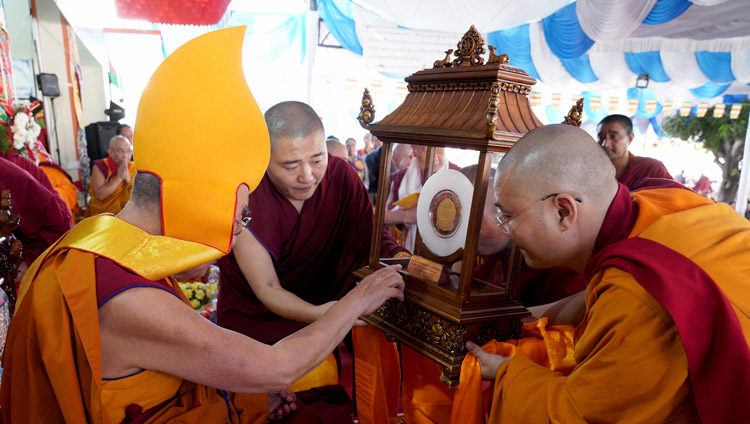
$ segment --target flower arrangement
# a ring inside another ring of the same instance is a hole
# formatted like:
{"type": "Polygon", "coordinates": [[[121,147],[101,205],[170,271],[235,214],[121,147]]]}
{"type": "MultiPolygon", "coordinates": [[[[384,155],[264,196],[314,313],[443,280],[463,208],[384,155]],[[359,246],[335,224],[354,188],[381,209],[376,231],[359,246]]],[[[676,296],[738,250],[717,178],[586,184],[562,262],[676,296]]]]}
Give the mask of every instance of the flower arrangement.
{"type": "Polygon", "coordinates": [[[179,285],[181,289],[189,301],[192,307],[197,310],[211,301],[210,291],[208,285],[200,282],[180,282],[179,285]]]}
{"type": "Polygon", "coordinates": [[[26,157],[38,163],[41,160],[51,160],[43,145],[38,139],[41,133],[42,128],[37,121],[35,111],[40,109],[41,104],[38,100],[32,103],[24,101],[18,103],[9,111],[4,108],[0,113],[5,131],[0,132],[0,150],[14,152],[26,157]]]}

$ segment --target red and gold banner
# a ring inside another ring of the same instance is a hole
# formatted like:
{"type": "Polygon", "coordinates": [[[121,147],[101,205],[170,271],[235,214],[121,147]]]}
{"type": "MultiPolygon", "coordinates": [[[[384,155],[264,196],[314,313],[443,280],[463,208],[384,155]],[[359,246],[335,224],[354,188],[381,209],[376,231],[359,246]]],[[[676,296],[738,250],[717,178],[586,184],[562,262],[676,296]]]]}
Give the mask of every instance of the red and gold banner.
{"type": "Polygon", "coordinates": [[[619,100],[618,97],[611,97],[609,100],[609,104],[608,111],[611,112],[616,112],[618,109],[619,104],[619,100]]]}
{"type": "Polygon", "coordinates": [[[592,111],[599,111],[601,107],[601,97],[592,97],[590,101],[590,107],[592,111]]]}
{"type": "Polygon", "coordinates": [[[683,103],[680,109],[680,116],[686,117],[690,115],[690,112],[692,107],[691,103],[690,103],[684,102],[686,103],[683,103]]]}
{"type": "Polygon", "coordinates": [[[714,106],[713,117],[716,118],[721,118],[725,115],[726,105],[722,104],[718,104],[714,106]]]}
{"type": "Polygon", "coordinates": [[[553,93],[552,96],[551,105],[554,107],[560,107],[561,101],[561,97],[562,97],[560,93],[553,93]]]}
{"type": "Polygon", "coordinates": [[[657,101],[654,99],[650,99],[646,101],[646,112],[649,113],[653,113],[656,111],[657,105],[657,101]]]}
{"type": "Polygon", "coordinates": [[[534,108],[535,107],[540,105],[542,100],[542,96],[540,92],[532,92],[530,94],[530,98],[531,104],[534,108]]]}
{"type": "Polygon", "coordinates": [[[637,110],[639,102],[638,99],[629,99],[628,102],[628,114],[633,115],[637,110]]]}
{"type": "Polygon", "coordinates": [[[672,112],[673,106],[673,101],[665,101],[662,105],[662,112],[665,116],[670,114],[672,112]]]}
{"type": "Polygon", "coordinates": [[[698,117],[702,117],[706,115],[708,108],[708,104],[704,103],[702,103],[698,105],[697,110],[697,115],[698,117]]]}
{"type": "Polygon", "coordinates": [[[742,106],[743,105],[733,105],[730,111],[730,119],[737,119],[739,116],[742,106]]]}

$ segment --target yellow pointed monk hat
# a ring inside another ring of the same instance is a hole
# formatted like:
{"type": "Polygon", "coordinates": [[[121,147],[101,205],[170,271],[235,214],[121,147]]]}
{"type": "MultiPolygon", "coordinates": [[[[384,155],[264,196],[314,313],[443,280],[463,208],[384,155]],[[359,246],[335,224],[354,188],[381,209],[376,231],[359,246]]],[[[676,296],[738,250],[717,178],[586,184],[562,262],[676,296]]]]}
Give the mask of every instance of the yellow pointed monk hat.
{"type": "Polygon", "coordinates": [[[242,47],[246,27],[234,27],[207,33],[186,43],[165,59],[152,76],[143,92],[138,108],[133,144],[135,164],[138,170],[154,174],[161,179],[161,214],[163,235],[209,246],[225,254],[230,252],[235,220],[236,192],[244,183],[252,193],[263,177],[270,158],[269,136],[264,118],[245,80],[242,64],[242,47]]]}

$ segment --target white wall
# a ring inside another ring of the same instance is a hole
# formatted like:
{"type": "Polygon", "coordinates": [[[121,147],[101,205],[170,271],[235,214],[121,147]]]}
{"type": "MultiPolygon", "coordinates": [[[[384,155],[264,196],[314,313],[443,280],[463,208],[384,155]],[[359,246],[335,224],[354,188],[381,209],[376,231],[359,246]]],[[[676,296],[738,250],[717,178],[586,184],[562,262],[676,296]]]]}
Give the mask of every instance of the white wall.
{"type": "Polygon", "coordinates": [[[81,41],[77,38],[80,64],[82,75],[82,84],[81,91],[84,127],[90,123],[107,120],[107,116],[103,113],[109,104],[109,93],[107,92],[108,82],[108,72],[96,59],[81,41]]]}
{"type": "Polygon", "coordinates": [[[56,162],[58,161],[57,146],[58,141],[60,154],[59,163],[74,179],[78,179],[78,169],[79,165],[76,154],[76,134],[73,124],[72,104],[70,94],[71,83],[68,77],[66,54],[66,47],[63,41],[63,29],[60,12],[53,0],[33,0],[36,4],[41,52],[42,58],[41,62],[42,72],[56,74],[59,82],[60,96],[54,99],[54,115],[52,111],[52,103],[49,97],[44,97],[45,110],[50,118],[48,132],[50,139],[50,153],[56,162]],[[52,117],[56,117],[57,139],[55,135],[55,125],[52,117]]]}

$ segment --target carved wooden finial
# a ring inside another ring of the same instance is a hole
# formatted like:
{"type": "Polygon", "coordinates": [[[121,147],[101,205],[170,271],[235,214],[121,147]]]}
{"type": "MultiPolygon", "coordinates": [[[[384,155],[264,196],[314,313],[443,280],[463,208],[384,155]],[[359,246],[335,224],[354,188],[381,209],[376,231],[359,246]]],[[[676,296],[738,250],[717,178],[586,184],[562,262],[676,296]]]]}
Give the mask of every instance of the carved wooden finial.
{"type": "Polygon", "coordinates": [[[365,129],[369,129],[369,125],[373,122],[375,115],[375,111],[373,101],[368,89],[366,87],[363,93],[362,101],[362,105],[360,109],[360,112],[357,118],[361,126],[365,129]]]}
{"type": "Polygon", "coordinates": [[[488,48],[490,51],[490,55],[488,59],[488,64],[508,64],[509,58],[507,54],[495,55],[495,51],[497,47],[488,44],[488,48]]]}
{"type": "Polygon", "coordinates": [[[575,105],[571,107],[571,108],[568,114],[564,119],[563,124],[572,125],[580,127],[582,122],[582,117],[584,98],[578,99],[575,105]]]}
{"type": "Polygon", "coordinates": [[[0,277],[2,289],[6,294],[9,300],[9,310],[12,315],[16,301],[15,282],[16,276],[22,257],[22,247],[21,242],[14,237],[13,232],[18,228],[20,221],[19,216],[13,212],[10,191],[5,189],[0,196],[0,277]]]}
{"type": "Polygon", "coordinates": [[[435,61],[433,65],[433,68],[451,67],[452,63],[450,57],[453,52],[453,49],[449,49],[445,51],[446,55],[444,59],[435,61]]]}
{"type": "Polygon", "coordinates": [[[474,26],[472,25],[468,31],[467,31],[457,45],[457,49],[453,54],[458,57],[452,61],[453,66],[464,66],[484,65],[484,59],[482,56],[486,51],[484,47],[484,39],[474,26]]]}

